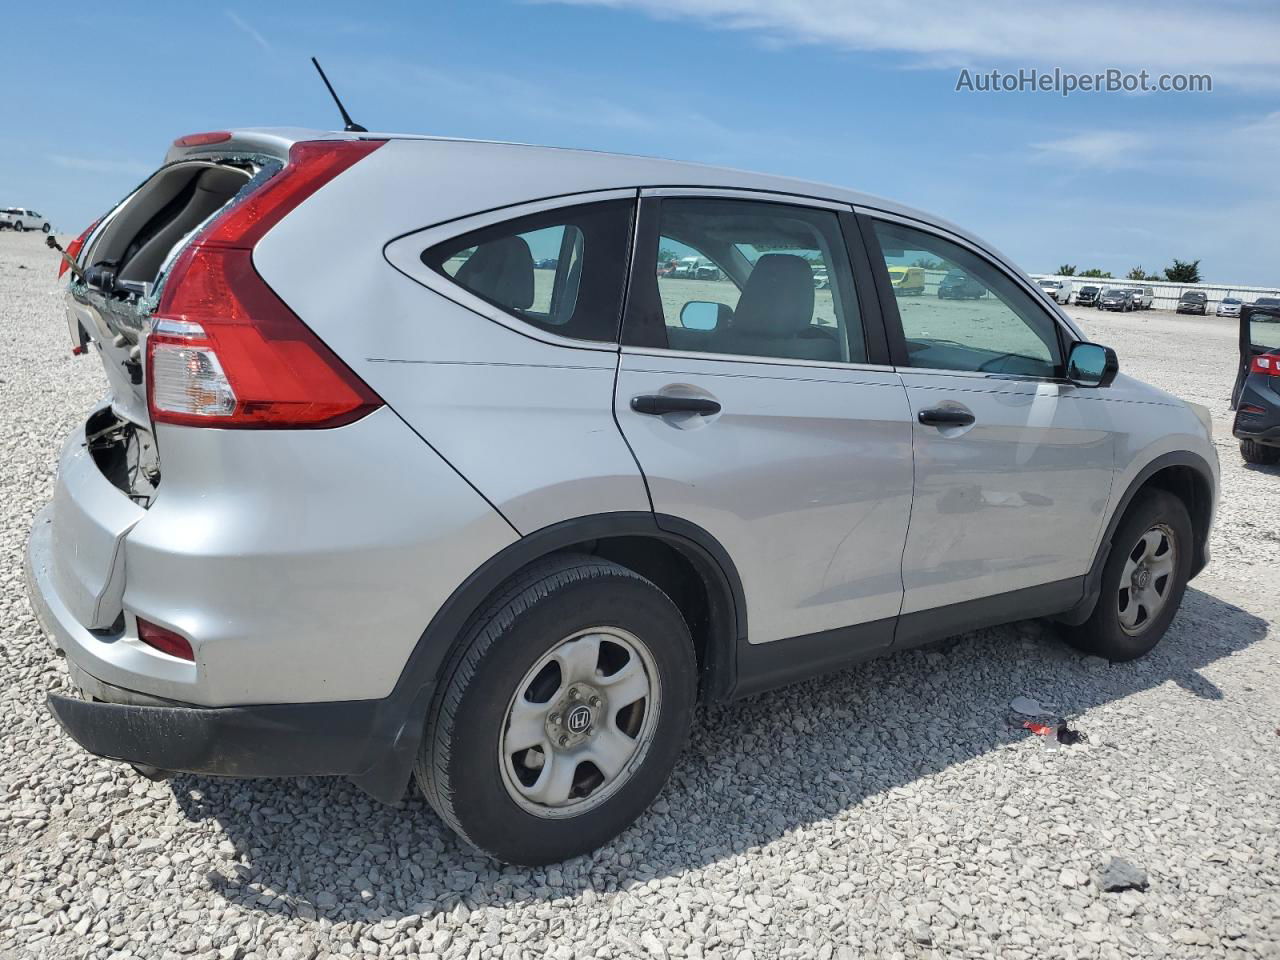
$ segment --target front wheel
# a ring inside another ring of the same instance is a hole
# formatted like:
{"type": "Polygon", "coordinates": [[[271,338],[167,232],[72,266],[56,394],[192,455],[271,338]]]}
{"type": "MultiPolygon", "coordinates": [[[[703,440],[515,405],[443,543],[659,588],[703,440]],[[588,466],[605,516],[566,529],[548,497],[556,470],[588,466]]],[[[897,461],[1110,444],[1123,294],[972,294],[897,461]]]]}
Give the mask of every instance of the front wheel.
{"type": "Polygon", "coordinates": [[[1101,581],[1099,597],[1092,615],[1082,624],[1065,628],[1066,639],[1078,648],[1115,662],[1131,660],[1150,652],[1164,635],[1179,607],[1190,573],[1194,535],[1189,515],[1182,501],[1168,491],[1152,490],[1136,499],[1114,533],[1101,581]]]}
{"type": "Polygon", "coordinates": [[[1274,465],[1280,462],[1280,447],[1265,445],[1251,439],[1241,440],[1240,447],[1242,458],[1248,463],[1258,465],[1274,465]]]}
{"type": "Polygon", "coordinates": [[[49,223],[44,223],[41,228],[43,233],[47,234],[51,232],[51,227],[49,223]]]}
{"type": "Polygon", "coordinates": [[[697,669],[689,630],[679,610],[657,586],[625,567],[588,555],[563,555],[543,561],[511,580],[476,617],[451,665],[430,713],[415,772],[421,790],[446,823],[480,851],[509,863],[537,865],[564,860],[590,851],[612,839],[643,813],[664,785],[687,736],[696,697],[697,669]]]}

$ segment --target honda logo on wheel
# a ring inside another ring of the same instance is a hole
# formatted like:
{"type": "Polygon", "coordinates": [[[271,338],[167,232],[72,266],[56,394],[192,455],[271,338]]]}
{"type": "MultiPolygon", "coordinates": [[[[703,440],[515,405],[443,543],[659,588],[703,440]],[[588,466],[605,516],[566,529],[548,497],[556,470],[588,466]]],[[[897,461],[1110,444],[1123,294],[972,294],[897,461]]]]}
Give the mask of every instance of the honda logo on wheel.
{"type": "Polygon", "coordinates": [[[590,727],[592,719],[591,709],[584,705],[578,705],[569,712],[566,721],[569,731],[573,733],[581,733],[585,731],[590,727]]]}

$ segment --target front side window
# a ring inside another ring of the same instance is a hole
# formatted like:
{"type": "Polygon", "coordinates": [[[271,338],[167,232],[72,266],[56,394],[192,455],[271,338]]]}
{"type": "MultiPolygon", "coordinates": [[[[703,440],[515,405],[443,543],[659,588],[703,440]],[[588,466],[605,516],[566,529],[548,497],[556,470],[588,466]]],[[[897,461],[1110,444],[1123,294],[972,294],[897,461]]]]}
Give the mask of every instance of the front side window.
{"type": "Polygon", "coordinates": [[[617,339],[628,254],[633,204],[625,199],[555,209],[483,228],[426,249],[421,255],[422,262],[476,296],[522,320],[559,335],[588,340],[613,342],[617,339]]]}
{"type": "Polygon", "coordinates": [[[966,249],[935,235],[894,223],[873,222],[900,317],[907,353],[907,365],[915,367],[1050,378],[1057,376],[1061,368],[1061,352],[1055,320],[1001,270],[966,249]],[[967,278],[962,291],[952,278],[957,272],[967,278]],[[913,275],[915,279],[905,284],[896,278],[913,275]]]}
{"type": "Polygon", "coordinates": [[[650,234],[657,266],[654,288],[639,289],[640,278],[632,278],[637,311],[646,314],[639,322],[653,332],[652,345],[693,352],[826,362],[865,362],[867,356],[848,257],[837,216],[830,211],[770,202],[729,199],[674,198],[647,202],[646,211],[657,211],[656,239],[650,234]]]}

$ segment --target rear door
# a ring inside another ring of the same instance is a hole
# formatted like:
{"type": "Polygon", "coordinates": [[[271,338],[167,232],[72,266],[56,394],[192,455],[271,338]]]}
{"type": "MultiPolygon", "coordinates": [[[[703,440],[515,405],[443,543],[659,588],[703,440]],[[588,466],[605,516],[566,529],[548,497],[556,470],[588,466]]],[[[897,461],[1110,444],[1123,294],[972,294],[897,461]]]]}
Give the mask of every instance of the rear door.
{"type": "Polygon", "coordinates": [[[727,550],[743,582],[750,643],[759,644],[861,624],[865,629],[833,637],[835,656],[889,645],[902,594],[900,562],[912,495],[909,409],[901,380],[890,367],[866,259],[852,269],[844,224],[856,229],[851,216],[836,205],[731,192],[649,190],[643,194],[615,400],[616,416],[645,476],[655,511],[702,526],[727,550]],[[718,279],[695,279],[658,272],[658,264],[703,256],[718,268],[718,279]]]}
{"type": "MultiPolygon", "coordinates": [[[[915,469],[914,502],[902,565],[904,593],[902,638],[913,632],[904,616],[1028,590],[1007,599],[1008,619],[1031,615],[1034,605],[1064,608],[1080,596],[1081,579],[1091,563],[1112,481],[1114,440],[1106,404],[1062,378],[1065,341],[1071,335],[1031,289],[963,240],[910,221],[868,213],[861,222],[881,294],[891,351],[904,382],[911,410],[915,469]],[[986,289],[981,297],[969,300],[940,299],[931,284],[921,297],[895,297],[887,268],[901,263],[923,263],[932,279],[959,268],[986,289]]],[[[960,607],[954,625],[961,630],[974,607],[960,607]]]]}

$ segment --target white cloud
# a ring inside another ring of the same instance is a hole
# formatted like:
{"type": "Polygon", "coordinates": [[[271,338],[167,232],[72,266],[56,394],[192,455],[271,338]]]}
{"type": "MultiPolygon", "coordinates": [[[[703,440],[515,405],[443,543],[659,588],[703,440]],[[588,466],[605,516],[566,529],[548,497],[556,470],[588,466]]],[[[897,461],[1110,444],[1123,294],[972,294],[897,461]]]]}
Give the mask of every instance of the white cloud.
{"type": "Polygon", "coordinates": [[[62,154],[50,154],[47,159],[55,165],[66,169],[110,175],[133,176],[144,176],[154,171],[158,164],[127,160],[104,158],[73,156],[62,154]]]}
{"type": "Polygon", "coordinates": [[[706,0],[682,5],[665,0],[541,0],[547,2],[636,10],[654,18],[695,20],[713,28],[749,31],[768,44],[791,43],[824,45],[844,49],[906,54],[910,65],[944,68],[967,66],[1060,66],[1066,70],[1090,72],[1111,67],[1135,71],[1212,73],[1216,83],[1257,88],[1280,87],[1280,15],[1273,3],[1255,0],[1211,7],[1182,0],[1137,0],[1123,5],[1094,1],[1053,8],[1023,0],[1004,0],[962,5],[952,0],[706,0]]]}
{"type": "Polygon", "coordinates": [[[272,49],[271,45],[261,33],[232,10],[228,9],[224,11],[231,22],[238,28],[247,35],[264,50],[270,52],[272,49]]]}
{"type": "Polygon", "coordinates": [[[1032,149],[1043,157],[1070,161],[1074,164],[1092,167],[1115,168],[1137,165],[1140,153],[1149,143],[1145,136],[1130,131],[1091,131],[1058,139],[1032,144],[1032,149]]]}

